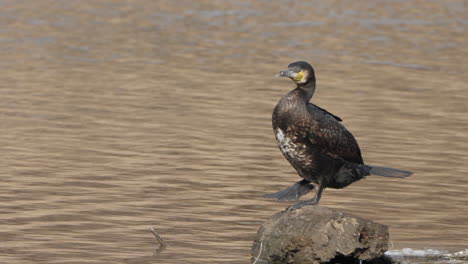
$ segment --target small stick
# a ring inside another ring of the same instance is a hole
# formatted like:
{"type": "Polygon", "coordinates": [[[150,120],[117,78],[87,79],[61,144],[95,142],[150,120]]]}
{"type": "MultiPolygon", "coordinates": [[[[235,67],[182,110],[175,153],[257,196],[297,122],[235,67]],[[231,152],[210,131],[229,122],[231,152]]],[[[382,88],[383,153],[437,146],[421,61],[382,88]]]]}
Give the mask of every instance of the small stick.
{"type": "Polygon", "coordinates": [[[259,253],[257,257],[255,257],[255,262],[254,260],[253,264],[256,264],[260,257],[261,256],[263,244],[264,240],[263,239],[260,245],[259,253]]]}
{"type": "Polygon", "coordinates": [[[161,237],[153,227],[151,227],[150,230],[156,239],[159,244],[160,244],[160,248],[166,247],[165,246],[163,239],[161,237]]]}

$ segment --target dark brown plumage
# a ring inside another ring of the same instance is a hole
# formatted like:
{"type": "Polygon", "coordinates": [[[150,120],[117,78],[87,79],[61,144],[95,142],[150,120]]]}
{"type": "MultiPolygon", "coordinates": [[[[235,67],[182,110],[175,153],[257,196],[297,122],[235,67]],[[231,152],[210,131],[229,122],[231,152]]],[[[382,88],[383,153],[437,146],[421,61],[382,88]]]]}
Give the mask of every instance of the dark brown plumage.
{"type": "Polygon", "coordinates": [[[408,171],[396,169],[365,165],[362,158],[360,149],[357,142],[353,136],[341,123],[342,119],[309,102],[315,92],[315,74],[311,65],[305,62],[296,62],[289,65],[287,71],[281,71],[279,75],[289,77],[297,84],[296,88],[281,98],[273,112],[272,120],[273,128],[279,148],[285,157],[304,180],[297,182],[292,186],[279,192],[264,196],[281,201],[294,200],[314,189],[312,183],[318,184],[317,192],[313,200],[301,202],[290,207],[291,210],[307,204],[317,204],[325,187],[335,188],[342,188],[370,174],[391,177],[406,177],[412,174],[408,171]]]}

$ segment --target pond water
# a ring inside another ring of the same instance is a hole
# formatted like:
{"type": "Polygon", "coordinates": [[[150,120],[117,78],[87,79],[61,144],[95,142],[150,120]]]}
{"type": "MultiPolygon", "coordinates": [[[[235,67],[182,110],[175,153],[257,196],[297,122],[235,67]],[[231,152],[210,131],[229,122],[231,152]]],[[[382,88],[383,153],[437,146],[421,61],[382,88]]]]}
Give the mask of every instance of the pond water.
{"type": "Polygon", "coordinates": [[[280,97],[295,87],[291,81],[273,77],[295,60],[309,60],[316,70],[318,85],[313,102],[340,117],[359,142],[365,163],[410,170],[416,173],[408,179],[369,177],[342,190],[326,189],[320,204],[389,225],[391,235],[391,252],[411,263],[423,263],[410,252],[440,251],[438,263],[468,263],[465,258],[446,258],[442,254],[454,254],[468,248],[468,62],[468,14],[465,1],[365,1],[353,2],[319,1],[204,1],[124,1],[2,0],[0,4],[0,165],[0,236],[0,263],[45,263],[249,263],[251,243],[261,223],[290,204],[261,199],[261,195],[289,186],[299,178],[277,149],[271,126],[271,112],[280,97]],[[155,227],[168,246],[156,253],[157,244],[150,230],[155,227]]]}

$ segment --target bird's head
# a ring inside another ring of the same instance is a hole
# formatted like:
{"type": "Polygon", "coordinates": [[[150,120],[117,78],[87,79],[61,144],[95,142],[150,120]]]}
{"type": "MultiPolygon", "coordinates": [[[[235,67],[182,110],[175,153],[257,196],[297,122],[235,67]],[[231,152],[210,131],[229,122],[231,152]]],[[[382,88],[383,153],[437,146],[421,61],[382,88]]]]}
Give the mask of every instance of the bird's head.
{"type": "Polygon", "coordinates": [[[288,70],[278,72],[280,73],[275,76],[280,77],[288,77],[292,80],[299,86],[305,85],[311,83],[312,80],[315,85],[315,75],[313,67],[308,63],[303,61],[297,61],[299,62],[295,62],[288,65],[288,70]]]}

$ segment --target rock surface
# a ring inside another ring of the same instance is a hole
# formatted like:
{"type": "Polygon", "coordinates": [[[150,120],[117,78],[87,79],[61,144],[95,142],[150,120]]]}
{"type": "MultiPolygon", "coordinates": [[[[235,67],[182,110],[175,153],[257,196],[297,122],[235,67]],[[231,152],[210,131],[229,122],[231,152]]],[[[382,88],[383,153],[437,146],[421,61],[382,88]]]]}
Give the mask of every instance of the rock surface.
{"type": "Polygon", "coordinates": [[[258,264],[263,263],[299,263],[303,264],[334,263],[360,263],[361,259],[365,263],[392,263],[382,255],[387,249],[389,235],[387,226],[348,214],[339,212],[325,207],[311,206],[305,206],[297,210],[280,212],[274,215],[261,226],[252,247],[252,263],[258,264]]]}

